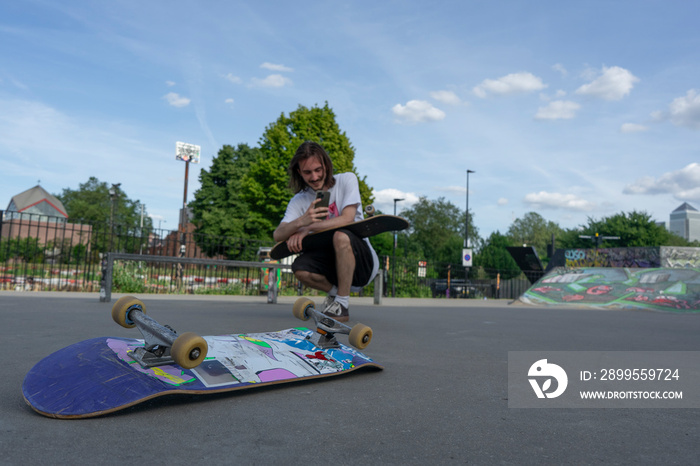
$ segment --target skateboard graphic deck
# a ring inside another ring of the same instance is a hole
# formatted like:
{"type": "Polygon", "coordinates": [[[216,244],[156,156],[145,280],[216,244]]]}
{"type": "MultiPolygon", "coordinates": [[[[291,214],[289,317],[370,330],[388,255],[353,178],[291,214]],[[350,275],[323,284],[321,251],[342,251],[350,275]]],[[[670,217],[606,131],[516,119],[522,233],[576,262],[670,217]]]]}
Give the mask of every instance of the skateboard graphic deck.
{"type": "Polygon", "coordinates": [[[350,327],[316,311],[313,301],[302,297],[294,304],[293,316],[305,321],[313,318],[317,329],[294,328],[273,332],[223,335],[202,337],[190,332],[179,334],[169,327],[162,325],[147,315],[145,303],[132,296],[124,296],[115,303],[112,310],[112,319],[125,328],[137,327],[144,339],[104,337],[82,341],[59,350],[38,362],[26,375],[22,387],[24,399],[37,412],[48,417],[68,419],[88,418],[114,412],[160,396],[178,394],[210,394],[344,374],[362,368],[384,369],[358,350],[337,342],[336,333],[347,334],[349,343],[360,349],[365,349],[372,339],[371,327],[358,323],[350,327]]]}
{"type": "MultiPolygon", "coordinates": [[[[376,215],[359,221],[317,232],[308,235],[302,241],[302,251],[306,251],[328,247],[332,245],[333,234],[338,230],[342,229],[349,230],[361,238],[370,237],[382,233],[390,231],[397,231],[406,229],[409,225],[408,221],[400,217],[391,215],[376,215]]],[[[275,260],[279,260],[294,254],[288,249],[286,241],[275,244],[270,253],[270,257],[275,260]]]]}
{"type": "Polygon", "coordinates": [[[31,369],[25,378],[22,389],[25,400],[34,410],[43,415],[56,418],[84,418],[97,416],[120,410],[159,396],[175,394],[199,394],[216,393],[309,379],[333,376],[368,367],[383,369],[380,365],[353,348],[343,345],[336,348],[323,349],[316,346],[308,339],[314,332],[304,328],[292,328],[276,332],[204,337],[209,347],[208,355],[200,365],[192,369],[185,369],[175,364],[160,366],[144,369],[126,353],[143,345],[145,340],[101,337],[79,342],[58,351],[43,359],[31,369]]]}

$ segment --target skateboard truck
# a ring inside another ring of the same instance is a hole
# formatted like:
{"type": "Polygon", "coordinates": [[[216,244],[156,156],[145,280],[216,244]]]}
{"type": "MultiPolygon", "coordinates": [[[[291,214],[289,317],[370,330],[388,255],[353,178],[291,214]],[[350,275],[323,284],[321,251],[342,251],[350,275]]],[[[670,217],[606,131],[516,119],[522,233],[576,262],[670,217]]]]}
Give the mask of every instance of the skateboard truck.
{"type": "Polygon", "coordinates": [[[144,303],[140,300],[132,296],[124,296],[115,303],[112,309],[112,316],[115,322],[126,328],[132,328],[136,326],[143,336],[145,342],[144,346],[127,353],[144,368],[148,368],[163,365],[177,364],[186,369],[190,369],[199,365],[205,358],[209,347],[203,338],[191,332],[179,334],[170,327],[162,325],[147,315],[144,303]]]}
{"type": "Polygon", "coordinates": [[[365,325],[359,323],[351,327],[328,316],[315,309],[315,305],[312,300],[305,298],[299,298],[294,305],[293,312],[294,316],[301,320],[305,321],[312,317],[316,325],[316,335],[313,337],[309,337],[316,346],[324,349],[328,348],[339,347],[340,345],[335,336],[336,333],[349,334],[349,343],[359,349],[363,349],[367,347],[371,341],[372,337],[372,329],[365,325]]]}

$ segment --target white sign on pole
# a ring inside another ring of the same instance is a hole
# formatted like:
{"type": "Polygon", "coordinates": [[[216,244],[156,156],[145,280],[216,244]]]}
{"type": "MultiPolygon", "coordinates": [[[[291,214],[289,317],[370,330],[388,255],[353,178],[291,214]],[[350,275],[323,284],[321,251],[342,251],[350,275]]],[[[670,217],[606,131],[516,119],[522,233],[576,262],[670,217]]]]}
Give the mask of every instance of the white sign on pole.
{"type": "Polygon", "coordinates": [[[200,159],[201,147],[197,145],[180,142],[176,142],[176,160],[180,160],[186,162],[199,163],[200,159]]]}
{"type": "Polygon", "coordinates": [[[463,267],[471,267],[472,265],[472,249],[465,248],[463,250],[462,256],[463,262],[462,261],[463,267]]]}

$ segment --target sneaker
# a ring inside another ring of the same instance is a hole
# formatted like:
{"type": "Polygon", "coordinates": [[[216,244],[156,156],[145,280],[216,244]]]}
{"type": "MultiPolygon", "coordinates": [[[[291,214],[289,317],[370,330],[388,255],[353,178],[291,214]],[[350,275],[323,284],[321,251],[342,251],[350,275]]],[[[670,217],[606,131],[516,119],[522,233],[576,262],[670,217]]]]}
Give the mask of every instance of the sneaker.
{"type": "Polygon", "coordinates": [[[343,306],[340,303],[333,301],[330,305],[326,307],[323,313],[339,322],[345,322],[349,321],[349,313],[348,309],[343,306]]]}
{"type": "Polygon", "coordinates": [[[322,305],[322,307],[324,310],[331,306],[335,301],[335,296],[333,295],[327,295],[322,305]]]}

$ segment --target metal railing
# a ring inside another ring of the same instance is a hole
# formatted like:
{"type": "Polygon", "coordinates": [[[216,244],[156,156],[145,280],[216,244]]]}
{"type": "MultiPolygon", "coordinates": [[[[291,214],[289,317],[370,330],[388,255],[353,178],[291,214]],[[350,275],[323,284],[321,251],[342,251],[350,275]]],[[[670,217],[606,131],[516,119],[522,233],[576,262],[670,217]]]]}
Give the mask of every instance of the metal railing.
{"type": "Polygon", "coordinates": [[[112,225],[103,222],[90,224],[75,222],[65,218],[34,214],[0,211],[0,289],[94,291],[100,290],[104,261],[108,252],[154,256],[183,256],[187,258],[199,258],[229,260],[255,260],[261,247],[272,246],[271,242],[255,240],[215,237],[202,235],[192,231],[181,233],[174,231],[112,225]]]}
{"type": "Polygon", "coordinates": [[[276,303],[279,286],[278,280],[279,272],[292,270],[289,265],[269,262],[262,262],[219,260],[132,254],[108,253],[103,265],[104,272],[100,292],[100,301],[110,302],[115,279],[115,261],[136,263],[139,271],[131,276],[139,285],[143,282],[143,290],[124,290],[128,292],[148,292],[149,277],[152,284],[155,283],[156,291],[160,288],[173,292],[185,290],[191,292],[201,288],[206,290],[208,285],[214,285],[208,288],[225,287],[231,284],[242,284],[246,289],[251,284],[256,294],[263,293],[267,295],[269,303],[276,303]],[[188,275],[187,270],[190,265],[206,273],[198,275],[188,275]],[[257,277],[251,278],[250,273],[251,269],[259,273],[257,277]],[[159,271],[164,269],[172,272],[160,276],[159,271]],[[241,279],[239,271],[244,271],[246,279],[241,279]],[[165,277],[164,284],[160,285],[161,277],[165,277]],[[213,266],[215,270],[208,271],[213,266]]]}

